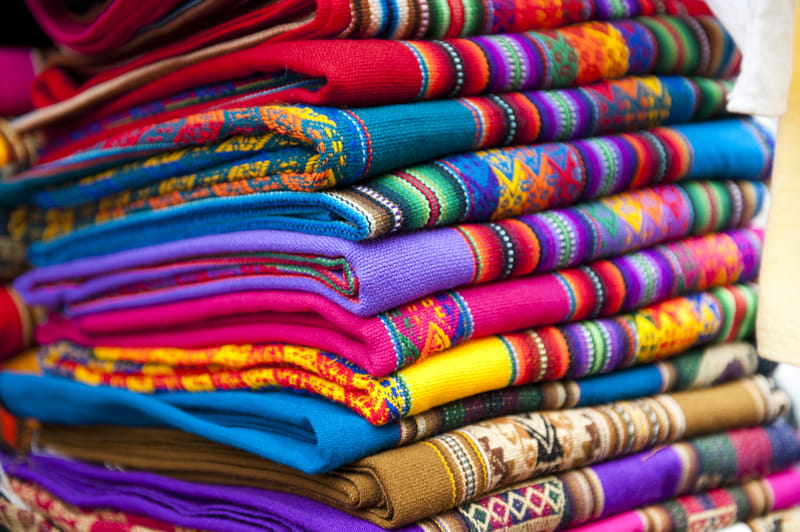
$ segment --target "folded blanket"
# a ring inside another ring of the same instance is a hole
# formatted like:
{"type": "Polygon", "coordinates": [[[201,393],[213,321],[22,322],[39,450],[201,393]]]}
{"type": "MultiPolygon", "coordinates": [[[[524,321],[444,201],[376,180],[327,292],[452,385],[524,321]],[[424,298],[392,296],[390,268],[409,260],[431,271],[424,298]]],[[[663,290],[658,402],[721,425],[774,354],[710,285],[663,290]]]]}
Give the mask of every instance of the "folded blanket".
{"type": "Polygon", "coordinates": [[[788,399],[782,391],[771,389],[765,377],[757,376],[703,390],[679,392],[626,402],[616,402],[597,407],[506,416],[478,423],[417,443],[370,456],[324,475],[278,474],[269,486],[318,499],[382,526],[393,528],[413,523],[510,485],[548,473],[563,471],[630,454],[682,439],[768,422],[788,407],[788,399]]]}
{"type": "Polygon", "coordinates": [[[81,229],[74,213],[45,213],[44,218],[25,208],[16,209],[11,226],[16,238],[45,239],[31,245],[28,256],[34,264],[43,265],[186,238],[254,229],[281,229],[360,240],[392,233],[472,221],[498,220],[555,208],[643,186],[681,180],[725,177],[732,179],[759,180],[768,176],[771,154],[769,139],[749,121],[732,120],[697,124],[556,144],[545,144],[465,153],[384,175],[346,189],[312,193],[288,191],[258,192],[251,187],[258,179],[198,188],[186,193],[167,194],[143,210],[129,214],[112,209],[107,212],[111,221],[89,216],[81,229]],[[204,224],[195,223],[199,216],[204,224]]]}
{"type": "MultiPolygon", "coordinates": [[[[681,494],[702,491],[725,484],[740,482],[786,469],[800,460],[797,433],[785,423],[779,422],[769,426],[742,429],[697,438],[593,466],[519,484],[502,491],[417,524],[425,531],[496,530],[524,525],[529,532],[560,530],[646,505],[658,503],[681,494]]],[[[608,529],[620,532],[629,528],[620,527],[608,529]]]]}
{"type": "Polygon", "coordinates": [[[470,286],[438,293],[368,318],[354,316],[321,296],[301,292],[265,291],[236,292],[180,302],[87,315],[69,319],[55,314],[35,331],[40,345],[65,340],[88,346],[205,348],[225,344],[282,343],[308,346],[341,356],[375,376],[382,376],[465,341],[535,327],[620,314],[676,296],[754,279],[758,269],[761,245],[760,234],[749,228],[681,240],[625,255],[551,273],[470,286]]]}
{"type": "Polygon", "coordinates": [[[0,69],[7,74],[0,79],[0,117],[22,114],[33,109],[33,104],[31,100],[31,85],[34,79],[36,66],[36,53],[34,49],[30,48],[0,46],[0,69]]]}
{"type": "Polygon", "coordinates": [[[15,280],[15,287],[29,304],[43,306],[73,316],[160,304],[231,292],[270,289],[311,292],[323,296],[360,317],[373,315],[436,292],[464,285],[551,271],[635,250],[669,240],[745,226],[762,210],[767,187],[759,182],[701,181],[645,188],[570,207],[486,224],[465,224],[458,227],[400,234],[387,239],[354,242],[338,238],[278,231],[256,231],[199,237],[36,269],[15,280]]]}
{"type": "MultiPolygon", "coordinates": [[[[762,427],[752,427],[700,437],[569,472],[538,478],[511,486],[497,493],[417,523],[424,531],[437,525],[446,530],[493,530],[525,524],[527,530],[559,530],[687,493],[695,492],[784,470],[800,460],[800,442],[794,430],[783,421],[762,427]]],[[[230,448],[192,445],[197,438],[189,435],[171,434],[159,429],[126,429],[118,427],[105,431],[109,440],[80,428],[46,425],[42,429],[40,442],[50,449],[72,458],[109,464],[113,467],[140,469],[187,480],[235,486],[267,487],[273,485],[279,471],[257,457],[230,448]],[[187,440],[186,446],[179,444],[181,436],[187,440]],[[87,436],[88,447],[84,446],[83,436],[87,436]]],[[[283,475],[290,476],[293,472],[286,470],[283,475]]]]}
{"type": "MultiPolygon", "coordinates": [[[[581,532],[616,532],[622,530],[633,532],[676,532],[680,530],[717,530],[741,521],[764,515],[776,510],[788,509],[800,504],[800,470],[796,469],[789,470],[728,488],[720,488],[696,495],[686,495],[670,501],[621,514],[598,522],[574,528],[573,530],[581,532]]],[[[441,531],[441,527],[429,530],[441,531]]]]}
{"type": "MultiPolygon", "coordinates": [[[[131,426],[170,427],[208,438],[197,440],[192,445],[195,451],[207,448],[213,440],[309,473],[323,472],[381,451],[421,440],[493,417],[546,409],[551,410],[595,405],[612,401],[637,398],[673,390],[696,389],[751,375],[758,361],[752,348],[742,344],[728,344],[686,353],[675,358],[590,378],[524,385],[477,395],[432,409],[424,413],[378,427],[372,425],[355,413],[334,403],[311,396],[277,391],[265,393],[243,392],[185,393],[177,392],[152,396],[104,387],[91,387],[60,378],[0,373],[0,402],[20,418],[31,417],[50,423],[93,426],[91,433],[106,442],[120,433],[115,429],[107,430],[100,426],[125,423],[131,426]]],[[[184,446],[186,439],[176,437],[171,440],[174,447],[184,446]]],[[[133,443],[133,436],[129,434],[122,441],[133,443]]]]}
{"type": "MultiPolygon", "coordinates": [[[[246,107],[241,102],[235,109],[188,115],[174,120],[152,122],[112,134],[105,127],[102,140],[10,178],[40,184],[82,179],[58,188],[39,191],[33,196],[36,204],[47,208],[76,206],[103,198],[111,206],[124,201],[141,200],[171,190],[185,190],[233,180],[272,176],[273,188],[311,190],[344,184],[449,153],[513,144],[563,140],[686,122],[724,114],[724,98],[731,85],[728,81],[703,78],[641,76],[624,78],[571,89],[524,92],[346,110],[321,107],[278,106],[246,107]]],[[[69,136],[79,139],[80,131],[69,136]]]]}
{"type": "MultiPolygon", "coordinates": [[[[88,122],[200,86],[230,81],[256,75],[281,75],[284,82],[274,89],[247,94],[249,105],[288,101],[328,105],[372,105],[485,93],[573,86],[628,75],[650,73],[726,77],[734,74],[741,56],[720,24],[710,17],[654,16],[621,21],[582,23],[551,30],[433,41],[349,40],[321,40],[280,43],[260,42],[252,36],[248,46],[215,56],[209,53],[187,54],[179,60],[164,61],[144,68],[102,77],[78,86],[66,76],[45,76],[50,94],[73,97],[12,123],[15,132],[23,133],[80,115],[88,122]]],[[[230,106],[238,97],[216,99],[216,106],[230,106]]],[[[206,103],[189,109],[207,108],[206,103]]]]}
{"type": "MultiPolygon", "coordinates": [[[[252,345],[230,345],[199,350],[156,348],[83,347],[65,341],[40,347],[40,365],[45,373],[63,376],[93,385],[118,387],[146,393],[180,390],[195,392],[279,387],[309,392],[343,404],[376,425],[423,412],[440,405],[482,392],[530,383],[567,378],[579,378],[668,357],[698,344],[746,338],[753,334],[756,299],[753,289],[735,286],[716,290],[722,297],[714,298],[714,292],[670,300],[638,312],[609,319],[580,322],[559,327],[549,327],[473,340],[439,353],[384,378],[375,378],[340,357],[314,349],[284,344],[252,345]]],[[[744,360],[749,349],[745,346],[740,354],[744,360]]]]}
{"type": "Polygon", "coordinates": [[[31,345],[33,338],[33,329],[34,323],[30,308],[26,305],[15,291],[10,287],[6,287],[0,284],[0,361],[17,354],[31,345]]]}

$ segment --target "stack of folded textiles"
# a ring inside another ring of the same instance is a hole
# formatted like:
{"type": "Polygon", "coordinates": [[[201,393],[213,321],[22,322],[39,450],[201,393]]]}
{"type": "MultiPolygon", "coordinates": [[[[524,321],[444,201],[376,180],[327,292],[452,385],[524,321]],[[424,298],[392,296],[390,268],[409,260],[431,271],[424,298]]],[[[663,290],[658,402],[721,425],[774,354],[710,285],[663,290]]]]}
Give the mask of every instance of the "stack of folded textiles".
{"type": "Polygon", "coordinates": [[[32,450],[0,453],[8,484],[0,501],[0,522],[12,528],[134,530],[562,530],[708,530],[789,521],[800,502],[800,435],[780,418],[789,407],[786,395],[769,381],[752,342],[762,235],[748,225],[764,206],[773,140],[753,119],[727,115],[723,105],[741,56],[702,2],[669,0],[482,1],[396,4],[373,1],[188,2],[112,0],[66,25],[58,2],[28,1],[52,39],[66,47],[33,84],[36,111],[5,124],[0,198],[14,207],[8,228],[36,267],[14,283],[24,300],[49,312],[37,329],[39,375],[0,372],[0,403],[18,418],[38,421],[32,450]]]}

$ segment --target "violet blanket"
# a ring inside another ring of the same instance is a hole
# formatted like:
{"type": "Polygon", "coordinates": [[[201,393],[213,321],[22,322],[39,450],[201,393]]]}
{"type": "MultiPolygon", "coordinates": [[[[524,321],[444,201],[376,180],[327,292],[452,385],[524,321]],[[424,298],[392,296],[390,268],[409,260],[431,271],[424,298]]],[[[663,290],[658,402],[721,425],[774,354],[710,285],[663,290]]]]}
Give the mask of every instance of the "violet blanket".
{"type": "Polygon", "coordinates": [[[647,247],[663,241],[744,226],[761,210],[767,187],[759,182],[700,181],[631,191],[571,207],[485,224],[468,224],[360,242],[332,237],[277,231],[256,231],[204,236],[34,269],[16,280],[15,286],[28,304],[45,306],[71,317],[174,302],[234,292],[264,290],[302,291],[318,294],[357,316],[368,317],[442,290],[554,270],[647,247]]]}
{"type": "Polygon", "coordinates": [[[283,343],[309,346],[344,357],[372,375],[381,377],[434,353],[475,338],[540,326],[614,315],[680,295],[753,279],[758,271],[761,248],[761,234],[748,228],[681,240],[570,269],[441,292],[365,319],[350,313],[320,296],[301,292],[269,291],[240,292],[155,306],[100,313],[70,319],[54,314],[37,331],[37,340],[44,345],[62,339],[89,346],[201,347],[226,344],[283,343]]]}

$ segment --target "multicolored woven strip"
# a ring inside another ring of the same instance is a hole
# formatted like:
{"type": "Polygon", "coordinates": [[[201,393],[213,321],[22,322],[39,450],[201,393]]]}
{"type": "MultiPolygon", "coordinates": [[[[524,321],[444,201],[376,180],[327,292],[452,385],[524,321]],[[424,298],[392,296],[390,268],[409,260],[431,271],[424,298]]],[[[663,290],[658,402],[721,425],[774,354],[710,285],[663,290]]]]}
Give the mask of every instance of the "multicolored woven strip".
{"type": "Polygon", "coordinates": [[[790,469],[783,472],[774,474],[735,486],[711,490],[695,495],[686,495],[669,501],[624,513],[598,522],[574,528],[580,532],[616,532],[622,530],[633,532],[676,532],[680,530],[692,530],[713,531],[778,510],[787,509],[800,504],[800,469],[790,469]]]}
{"type": "MultiPolygon", "coordinates": [[[[785,423],[779,422],[769,426],[741,429],[694,439],[585,468],[516,485],[499,493],[459,507],[418,524],[425,532],[453,532],[467,530],[491,531],[523,526],[530,531],[556,531],[638,507],[660,502],[682,494],[695,492],[780,471],[800,461],[800,441],[792,428],[785,423]]],[[[624,527],[607,529],[617,532],[632,530],[624,527]]],[[[700,530],[695,528],[679,526],[678,530],[700,530]]]]}
{"type": "MultiPolygon", "coordinates": [[[[711,17],[689,17],[655,16],[621,21],[580,23],[552,30],[434,41],[346,40],[275,43],[250,41],[248,46],[220,55],[177,65],[163,63],[158,66],[159,76],[152,76],[152,72],[132,71],[121,81],[106,77],[77,88],[63,76],[51,76],[60,96],[77,95],[94,84],[95,89],[63,104],[48,116],[50,123],[80,113],[87,123],[206,84],[216,85],[256,74],[287,74],[286,85],[256,92],[243,99],[248,105],[266,105],[278,101],[337,106],[365,106],[501,92],[575,86],[628,75],[652,73],[725,78],[735,73],[741,56],[722,26],[711,17]]],[[[237,95],[215,101],[213,108],[233,107],[243,96],[237,95]]],[[[171,115],[159,116],[158,120],[209,109],[209,105],[200,104],[171,115]]]]}
{"type": "Polygon", "coordinates": [[[558,327],[548,327],[469,341],[382,379],[373,377],[341,357],[315,349],[289,345],[229,345],[201,350],[99,347],[91,349],[64,342],[49,344],[39,349],[41,369],[46,373],[68,377],[88,384],[120,387],[143,393],[180,390],[203,391],[281,387],[309,392],[346,405],[373,424],[380,425],[423,412],[445,403],[483,392],[530,383],[583,377],[666,358],[698,344],[730,341],[749,337],[753,334],[756,299],[754,289],[744,286],[732,286],[660,303],[633,313],[609,319],[580,322],[558,327]]]}
{"type": "Polygon", "coordinates": [[[259,177],[272,181],[271,189],[313,190],[344,184],[449,153],[514,144],[564,140],[710,118],[724,113],[724,103],[730,82],[701,78],[643,76],[626,78],[570,89],[524,92],[423,103],[348,110],[286,106],[248,107],[193,115],[172,121],[152,123],[103,137],[101,141],[52,162],[41,164],[12,178],[50,183],[82,178],[77,183],[35,193],[35,203],[47,208],[74,206],[104,198],[105,209],[177,191],[188,191],[210,185],[259,177]],[[398,132],[403,132],[402,143],[398,149],[398,132]]]}
{"type": "Polygon", "coordinates": [[[180,198],[180,204],[160,206],[110,221],[92,216],[81,222],[70,210],[60,217],[55,212],[39,215],[26,208],[17,209],[11,224],[16,238],[39,240],[30,246],[29,259],[38,266],[202,235],[259,229],[279,229],[357,239],[469,221],[497,220],[558,207],[648,185],[691,179],[726,177],[732,179],[761,180],[770,173],[771,139],[751,121],[732,119],[563,143],[544,144],[466,153],[387,174],[351,188],[321,193],[281,192],[241,194],[241,184],[232,183],[204,189],[202,199],[164,196],[172,200],[180,198]],[[249,217],[233,216],[233,212],[249,212],[249,217]],[[204,224],[194,223],[200,216],[204,224]]]}
{"type": "Polygon", "coordinates": [[[761,245],[760,234],[748,229],[691,238],[558,272],[467,287],[440,293],[371,317],[361,318],[312,293],[269,291],[241,292],[143,308],[94,314],[68,320],[55,314],[37,330],[37,339],[42,345],[65,339],[86,346],[212,347],[227,344],[284,343],[309,346],[344,357],[374,376],[383,376],[468,340],[535,327],[620,314],[676,296],[754,279],[758,269],[761,245]]]}
{"type": "Polygon", "coordinates": [[[249,232],[207,236],[36,269],[16,280],[15,286],[30,304],[43,305],[71,316],[139,307],[244,290],[275,289],[297,290],[318,293],[358,316],[370,316],[433,293],[458,286],[550,271],[643,248],[668,240],[746,226],[762,208],[767,187],[759,182],[699,181],[641,189],[566,208],[485,224],[473,224],[401,235],[377,241],[352,242],[341,239],[273,231],[249,232]]]}
{"type": "MultiPolygon", "coordinates": [[[[324,472],[382,451],[429,438],[466,425],[501,416],[547,409],[553,410],[596,405],[684,389],[697,389],[751,375],[758,362],[752,345],[729,343],[691,351],[672,358],[587,378],[522,385],[471,396],[389,424],[376,426],[345,407],[317,396],[278,390],[262,393],[249,391],[143,394],[107,387],[89,386],[66,379],[48,376],[0,373],[0,398],[9,411],[19,418],[32,418],[61,425],[94,426],[89,434],[80,430],[77,446],[83,452],[109,451],[112,441],[134,445],[128,450],[131,457],[136,451],[135,439],[145,437],[122,429],[120,422],[132,427],[170,427],[157,430],[170,433],[169,437],[158,439],[171,449],[193,447],[192,455],[197,457],[199,449],[221,444],[240,449],[254,458],[261,457],[311,474],[324,472]]],[[[150,455],[155,446],[150,442],[138,450],[150,455]]],[[[182,463],[189,453],[183,453],[182,463]]]]}

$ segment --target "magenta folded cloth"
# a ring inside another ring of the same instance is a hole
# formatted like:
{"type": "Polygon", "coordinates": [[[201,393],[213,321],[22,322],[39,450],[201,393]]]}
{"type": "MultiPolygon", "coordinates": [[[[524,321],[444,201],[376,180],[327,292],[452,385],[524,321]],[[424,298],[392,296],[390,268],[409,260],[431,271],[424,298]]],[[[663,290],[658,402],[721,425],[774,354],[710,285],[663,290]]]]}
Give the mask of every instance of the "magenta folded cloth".
{"type": "Polygon", "coordinates": [[[42,345],[64,339],[87,346],[207,347],[216,345],[282,342],[310,346],[344,357],[375,376],[384,376],[423,358],[471,339],[534,327],[618,314],[686,293],[754,279],[759,265],[762,234],[747,228],[676,241],[637,252],[565,270],[445,291],[364,319],[315,294],[281,291],[247,291],[136,309],[105,312],[70,319],[54,314],[37,331],[37,339],[42,345]]]}
{"type": "Polygon", "coordinates": [[[38,268],[18,278],[14,285],[29,305],[41,305],[71,317],[175,302],[241,291],[270,290],[302,291],[318,294],[357,316],[371,316],[433,293],[461,286],[551,271],[689,236],[743,227],[761,210],[767,188],[760,182],[700,181],[631,191],[571,207],[485,224],[467,224],[427,231],[400,234],[375,241],[354,241],[328,236],[276,231],[255,231],[205,236],[38,268]]]}
{"type": "Polygon", "coordinates": [[[157,21],[185,2],[185,0],[107,0],[83,13],[71,9],[77,3],[64,0],[26,0],[26,5],[47,34],[57,43],[84,54],[100,54],[113,51],[124,44],[142,28],[157,21]]]}
{"type": "Polygon", "coordinates": [[[19,115],[30,111],[34,108],[31,96],[31,88],[35,75],[35,53],[34,49],[0,46],[0,72],[4,73],[0,78],[0,117],[5,116],[19,115]]]}

